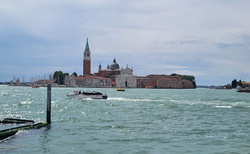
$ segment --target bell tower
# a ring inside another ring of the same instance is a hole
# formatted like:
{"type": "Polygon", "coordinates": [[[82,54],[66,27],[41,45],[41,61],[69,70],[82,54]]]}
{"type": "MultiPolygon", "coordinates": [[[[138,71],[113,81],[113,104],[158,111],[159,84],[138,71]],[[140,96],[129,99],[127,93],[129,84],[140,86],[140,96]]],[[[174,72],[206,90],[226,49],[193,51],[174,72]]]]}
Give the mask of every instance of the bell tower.
{"type": "Polygon", "coordinates": [[[83,76],[86,75],[90,75],[91,71],[91,53],[89,48],[88,39],[87,37],[87,40],[84,53],[83,62],[83,76]]]}

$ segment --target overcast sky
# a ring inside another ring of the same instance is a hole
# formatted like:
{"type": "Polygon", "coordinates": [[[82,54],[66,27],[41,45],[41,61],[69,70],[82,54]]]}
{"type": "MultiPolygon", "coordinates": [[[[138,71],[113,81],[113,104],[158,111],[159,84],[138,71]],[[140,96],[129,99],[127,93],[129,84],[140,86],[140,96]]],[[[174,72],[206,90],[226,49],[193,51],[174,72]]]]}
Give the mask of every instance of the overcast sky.
{"type": "Polygon", "coordinates": [[[15,77],[21,80],[30,81],[31,77],[43,76],[51,72],[60,71],[71,74],[76,71],[78,75],[82,75],[83,55],[87,37],[89,41],[89,45],[91,52],[92,73],[98,72],[99,63],[105,69],[115,58],[120,67],[133,67],[134,75],[141,76],[152,74],[169,74],[176,73],[195,76],[197,85],[223,85],[229,83],[234,79],[250,81],[250,22],[249,18],[250,12],[250,1],[246,0],[150,0],[35,0],[0,0],[0,81],[11,81],[15,77]]]}

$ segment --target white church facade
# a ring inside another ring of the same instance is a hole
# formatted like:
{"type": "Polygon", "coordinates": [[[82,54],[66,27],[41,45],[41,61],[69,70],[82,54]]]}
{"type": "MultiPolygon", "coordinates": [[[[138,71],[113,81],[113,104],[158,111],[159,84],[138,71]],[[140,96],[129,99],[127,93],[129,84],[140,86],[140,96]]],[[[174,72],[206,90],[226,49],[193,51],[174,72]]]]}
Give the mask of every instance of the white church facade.
{"type": "Polygon", "coordinates": [[[128,65],[125,69],[121,69],[120,74],[121,75],[116,75],[115,81],[116,85],[116,87],[127,88],[136,88],[136,78],[133,74],[133,70],[129,68],[128,69],[128,65]]]}

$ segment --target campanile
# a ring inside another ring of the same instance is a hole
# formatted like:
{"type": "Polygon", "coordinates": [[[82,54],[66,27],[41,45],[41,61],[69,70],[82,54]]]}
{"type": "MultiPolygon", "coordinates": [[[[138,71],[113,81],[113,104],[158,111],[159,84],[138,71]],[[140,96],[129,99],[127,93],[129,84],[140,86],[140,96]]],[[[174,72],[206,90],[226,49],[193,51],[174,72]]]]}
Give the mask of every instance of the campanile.
{"type": "Polygon", "coordinates": [[[88,38],[87,39],[87,40],[84,53],[83,62],[83,76],[86,75],[90,75],[91,71],[91,54],[89,49],[88,38]]]}

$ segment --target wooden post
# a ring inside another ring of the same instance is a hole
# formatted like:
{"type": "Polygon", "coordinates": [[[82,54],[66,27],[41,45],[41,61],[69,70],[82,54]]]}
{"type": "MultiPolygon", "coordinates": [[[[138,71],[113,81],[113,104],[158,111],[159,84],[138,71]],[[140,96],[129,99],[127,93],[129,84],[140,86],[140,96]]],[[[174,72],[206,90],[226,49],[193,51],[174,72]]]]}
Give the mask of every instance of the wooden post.
{"type": "Polygon", "coordinates": [[[50,124],[51,122],[51,84],[48,84],[47,87],[47,123],[50,124]]]}

